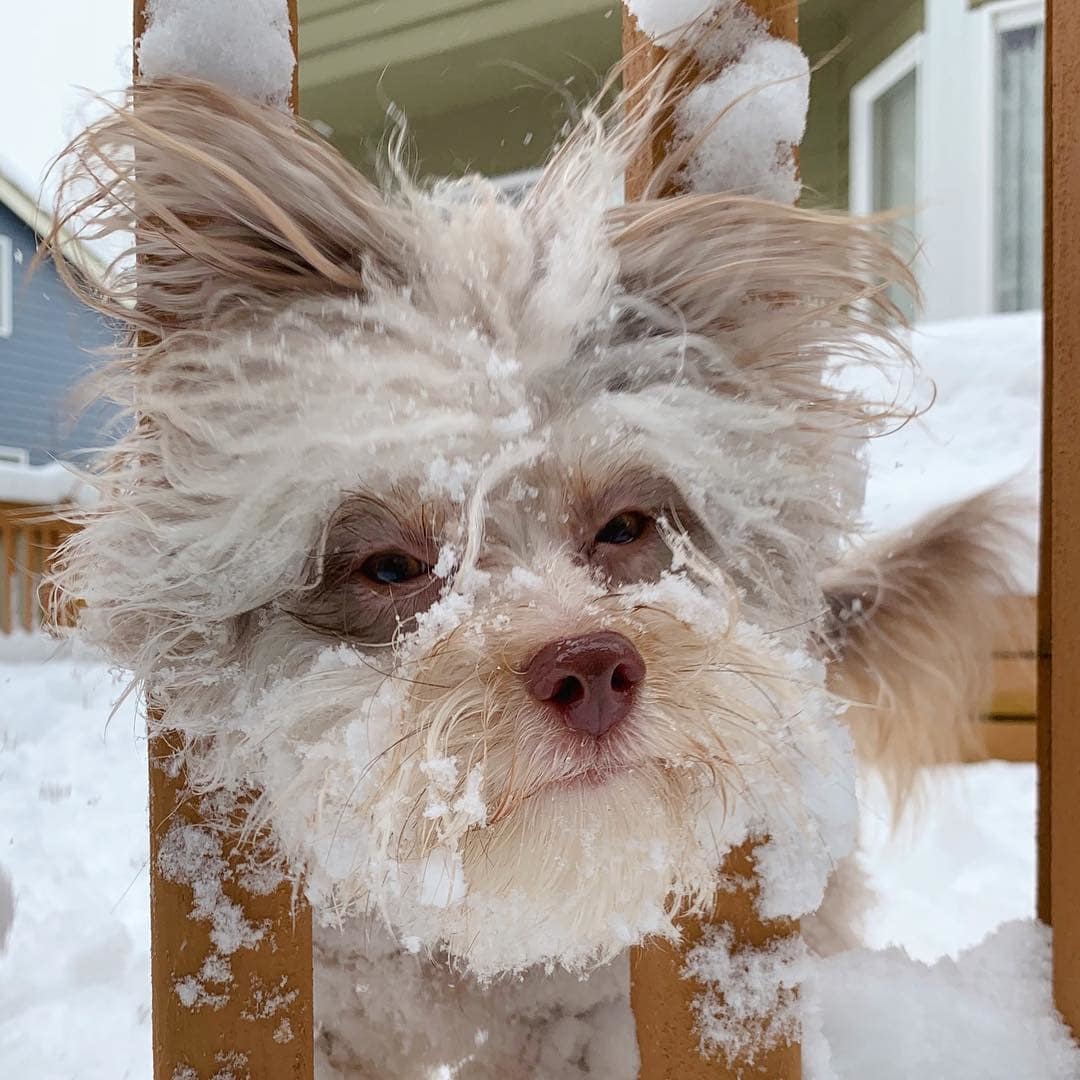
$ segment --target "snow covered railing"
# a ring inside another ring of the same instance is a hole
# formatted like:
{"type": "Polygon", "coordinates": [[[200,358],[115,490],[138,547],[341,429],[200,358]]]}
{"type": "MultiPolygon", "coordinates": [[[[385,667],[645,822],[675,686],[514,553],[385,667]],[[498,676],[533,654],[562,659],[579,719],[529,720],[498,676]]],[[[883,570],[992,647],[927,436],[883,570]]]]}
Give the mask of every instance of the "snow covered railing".
{"type": "MultiPolygon", "coordinates": [[[[653,135],[626,170],[626,198],[639,198],[653,185],[675,143],[705,120],[710,130],[701,147],[705,161],[690,160],[653,195],[674,195],[685,185],[706,189],[746,190],[794,202],[798,193],[796,145],[801,140],[808,98],[809,72],[798,46],[798,6],[790,0],[752,0],[740,6],[698,1],[675,3],[658,0],[627,0],[623,8],[624,84],[645,86],[651,70],[664,59],[663,40],[682,31],[688,22],[716,9],[715,44],[719,57],[744,48],[742,60],[722,62],[719,76],[704,82],[689,64],[678,87],[681,96],[655,125],[653,135]],[[778,103],[761,94],[740,98],[740,77],[760,86],[763,72],[754,68],[754,53],[762,49],[780,53],[779,66],[763,73],[786,84],[789,100],[778,103]],[[715,105],[705,99],[716,90],[737,103],[717,122],[715,105]],[[747,124],[756,130],[755,145],[766,148],[764,164],[748,152],[747,124]],[[737,177],[716,175],[715,163],[727,161],[732,169],[747,168],[749,173],[737,177]],[[745,105],[753,99],[752,108],[764,108],[765,116],[745,117],[745,105]],[[726,142],[732,135],[740,153],[732,154],[726,142]]],[[[784,1001],[745,1020],[755,1034],[742,1046],[728,1046],[722,1055],[704,1054],[700,997],[705,990],[718,1009],[725,1009],[724,992],[714,984],[705,985],[694,956],[719,933],[730,935],[730,956],[780,956],[801,948],[797,920],[764,918],[759,911],[755,853],[760,845],[748,842],[730,852],[722,871],[730,887],[718,893],[709,916],[684,920],[680,944],[660,942],[631,950],[631,996],[641,1063],[639,1080],[725,1080],[753,1074],[776,1080],[800,1080],[802,1072],[799,1038],[783,1020],[784,1001]]]]}
{"type": "MultiPolygon", "coordinates": [[[[260,884],[250,870],[258,852],[257,838],[221,834],[207,826],[198,801],[186,796],[184,774],[174,776],[156,764],[172,755],[169,731],[155,736],[150,742],[150,794],[152,1042],[155,1080],[191,1080],[239,1076],[312,1080],[314,1057],[311,912],[289,882],[260,884]]],[[[216,82],[255,99],[296,108],[297,0],[248,0],[244,3],[208,3],[203,0],[134,0],[135,71],[140,74],[183,74],[216,82]]]]}

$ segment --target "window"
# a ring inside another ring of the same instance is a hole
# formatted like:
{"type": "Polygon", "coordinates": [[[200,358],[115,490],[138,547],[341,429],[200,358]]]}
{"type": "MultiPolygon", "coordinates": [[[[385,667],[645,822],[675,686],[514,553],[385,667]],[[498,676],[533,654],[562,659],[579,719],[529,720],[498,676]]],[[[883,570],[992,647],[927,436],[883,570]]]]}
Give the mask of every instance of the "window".
{"type": "Polygon", "coordinates": [[[851,99],[851,208],[860,214],[914,208],[914,215],[901,220],[918,240],[916,271],[925,296],[924,318],[942,319],[1035,309],[1041,305],[1042,250],[1044,5],[1041,0],[997,0],[973,8],[963,0],[939,0],[925,5],[925,28],[853,87],[851,99]]]}
{"type": "Polygon", "coordinates": [[[994,302],[996,311],[1007,312],[1039,308],[1042,300],[1043,135],[1044,28],[1041,14],[1026,7],[1003,13],[995,19],[994,48],[995,173],[994,182],[994,249],[995,253],[994,302]]]}
{"type": "Polygon", "coordinates": [[[0,338],[10,337],[13,331],[13,312],[14,272],[12,243],[10,238],[0,235],[0,338]]]}
{"type": "MultiPolygon", "coordinates": [[[[858,213],[899,212],[895,224],[898,245],[912,258],[915,254],[914,245],[915,223],[913,215],[918,202],[918,182],[919,146],[917,141],[920,37],[916,36],[854,87],[851,100],[851,208],[858,213]]],[[[913,315],[911,297],[898,293],[893,298],[913,315]]]]}

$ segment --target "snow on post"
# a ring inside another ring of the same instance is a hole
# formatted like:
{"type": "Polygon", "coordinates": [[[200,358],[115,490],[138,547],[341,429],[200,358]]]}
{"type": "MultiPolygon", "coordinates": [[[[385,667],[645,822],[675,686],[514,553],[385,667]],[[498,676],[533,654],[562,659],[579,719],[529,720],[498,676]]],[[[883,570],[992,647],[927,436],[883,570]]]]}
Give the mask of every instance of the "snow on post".
{"type": "MultiPolygon", "coordinates": [[[[641,1080],[673,1076],[719,1080],[752,1071],[779,1080],[797,1080],[801,1075],[799,1033],[793,994],[802,972],[797,917],[821,901],[808,896],[816,883],[786,891],[782,888],[789,871],[784,844],[749,840],[730,853],[723,870],[732,890],[719,894],[710,919],[686,919],[679,948],[664,944],[631,950],[632,1001],[641,1055],[641,1080]],[[713,977],[739,969],[749,955],[762,958],[739,987],[718,985],[713,977]]],[[[625,82],[633,86],[663,57],[664,47],[707,19],[711,28],[696,41],[696,70],[687,71],[684,95],[626,171],[627,198],[640,197],[669,154],[684,159],[675,177],[675,189],[733,191],[794,203],[799,193],[795,147],[803,136],[808,100],[808,66],[797,44],[797,8],[787,0],[627,0],[624,10],[625,82]]]]}
{"type": "Polygon", "coordinates": [[[678,176],[679,186],[699,192],[732,192],[794,204],[801,192],[795,151],[804,136],[809,100],[810,73],[807,58],[795,42],[796,5],[762,0],[753,5],[737,0],[627,0],[629,38],[635,44],[651,41],[653,50],[672,44],[705,20],[710,28],[696,43],[696,57],[700,70],[711,75],[689,86],[675,109],[665,146],[656,149],[660,156],[670,153],[685,158],[678,176]]]}
{"type": "Polygon", "coordinates": [[[293,95],[296,60],[293,43],[289,0],[144,0],[145,28],[135,44],[137,65],[141,78],[154,79],[166,76],[183,76],[205,80],[229,89],[249,99],[285,108],[293,95]]]}
{"type": "MultiPolygon", "coordinates": [[[[172,1080],[216,1076],[283,1076],[307,1080],[314,1074],[311,913],[253,839],[224,834],[210,826],[199,802],[188,797],[183,774],[175,775],[164,766],[173,756],[171,738],[151,711],[150,821],[154,1076],[172,1080]]],[[[182,76],[216,83],[250,99],[284,109],[296,104],[296,0],[135,0],[135,69],[141,79],[182,76]]]]}

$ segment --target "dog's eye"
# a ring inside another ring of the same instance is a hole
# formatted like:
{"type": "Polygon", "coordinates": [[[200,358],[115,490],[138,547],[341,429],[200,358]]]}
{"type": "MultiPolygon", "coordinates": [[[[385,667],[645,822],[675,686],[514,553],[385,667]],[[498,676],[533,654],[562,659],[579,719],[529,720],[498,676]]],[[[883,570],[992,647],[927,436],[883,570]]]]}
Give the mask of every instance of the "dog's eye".
{"type": "Polygon", "coordinates": [[[430,567],[419,559],[403,552],[384,552],[370,556],[360,566],[360,573],[369,580],[378,584],[391,585],[405,583],[430,573],[430,567]]]}
{"type": "Polygon", "coordinates": [[[624,545],[632,543],[641,537],[650,524],[650,519],[644,514],[637,511],[624,511],[613,518],[597,533],[594,542],[598,544],[624,545]]]}

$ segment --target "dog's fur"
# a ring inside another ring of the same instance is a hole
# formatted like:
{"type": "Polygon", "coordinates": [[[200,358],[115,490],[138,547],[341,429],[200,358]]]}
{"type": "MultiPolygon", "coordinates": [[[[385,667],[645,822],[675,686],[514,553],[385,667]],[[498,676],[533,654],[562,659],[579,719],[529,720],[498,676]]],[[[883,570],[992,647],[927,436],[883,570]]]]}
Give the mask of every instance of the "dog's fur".
{"type": "Polygon", "coordinates": [[[673,914],[707,903],[742,801],[801,821],[795,757],[829,769],[834,701],[823,684],[858,703],[848,713],[859,751],[890,768],[905,791],[925,750],[944,760],[964,739],[985,687],[990,601],[1003,567],[991,497],[934,517],[903,538],[853,548],[864,477],[859,444],[889,412],[838,390],[831,366],[905,355],[888,287],[911,279],[874,224],[733,195],[688,194],[607,208],[608,193],[665,102],[677,56],[621,123],[588,112],[520,206],[480,179],[419,188],[400,172],[379,191],[295,119],[188,80],[147,84],[75,142],[55,232],[135,233],[138,268],[119,262],[104,293],[62,266],[74,288],[132,333],[105,375],[109,392],[140,418],[102,459],[102,500],[63,549],[57,596],[79,598],[81,632],[130,671],[176,733],[193,792],[262,793],[247,804],[252,827],[270,824],[288,871],[301,876],[318,911],[356,936],[323,933],[324,1012],[360,1011],[322,1044],[339,1069],[406,1076],[442,1061],[483,1059],[491,1075],[618,1075],[582,1020],[611,1007],[626,1025],[624,968],[603,967],[588,991],[537,964],[577,971],[610,961],[648,934],[671,934],[673,914]],[[630,720],[600,740],[575,735],[527,694],[520,674],[547,641],[615,629],[636,645],[649,670],[630,720]],[[406,550],[433,570],[398,592],[372,586],[357,571],[370,553],[406,550]],[[433,950],[481,976],[527,971],[525,982],[482,1000],[474,984],[423,959],[433,950]],[[629,508],[655,523],[626,550],[594,541],[606,521],[629,508]],[[428,999],[437,1045],[393,1009],[404,993],[428,999]],[[570,1048],[557,1068],[538,1057],[555,1031],[570,1048]],[[349,986],[381,978],[381,993],[345,1007],[349,986]],[[521,1036],[474,1039],[482,1014],[521,1036]]]}

